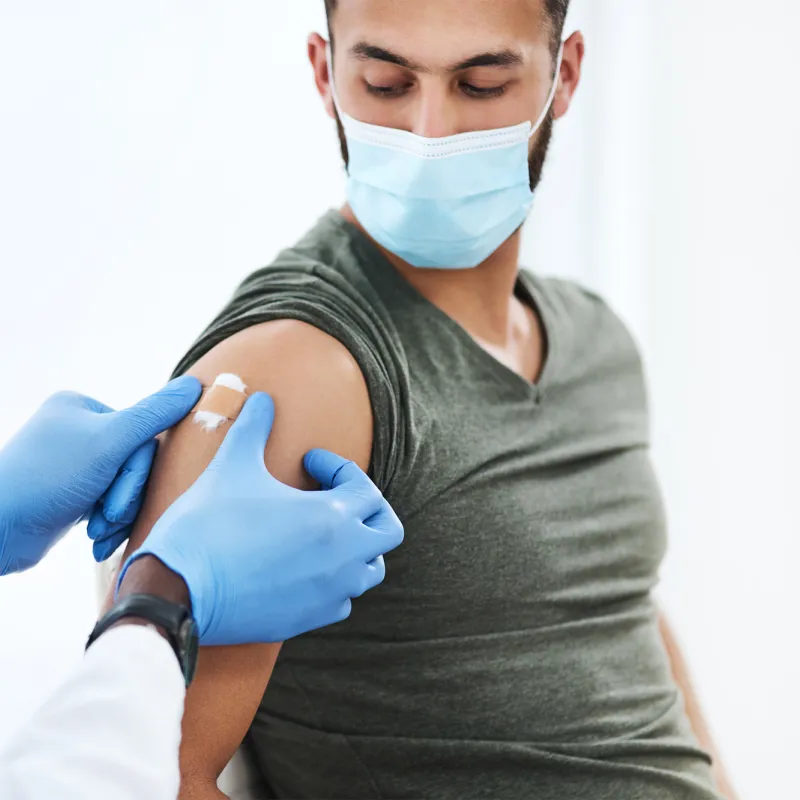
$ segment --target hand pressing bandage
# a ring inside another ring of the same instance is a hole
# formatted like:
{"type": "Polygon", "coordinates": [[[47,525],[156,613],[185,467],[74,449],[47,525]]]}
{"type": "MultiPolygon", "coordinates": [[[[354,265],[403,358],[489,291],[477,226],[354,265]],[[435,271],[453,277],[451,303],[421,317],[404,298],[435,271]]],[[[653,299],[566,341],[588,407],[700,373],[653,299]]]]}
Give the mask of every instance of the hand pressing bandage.
{"type": "Polygon", "coordinates": [[[352,600],[382,582],[386,571],[382,555],[400,545],[403,538],[402,525],[375,485],[354,463],[327,451],[315,450],[307,454],[303,462],[308,475],[322,486],[322,491],[302,491],[284,484],[269,473],[264,457],[276,410],[270,396],[254,391],[221,442],[223,432],[204,434],[192,422],[179,425],[169,433],[173,440],[156,463],[153,486],[144,514],[155,516],[164,507],[145,542],[127,561],[116,584],[121,585],[128,567],[141,557],[151,554],[186,581],[202,644],[213,646],[281,642],[315,628],[343,620],[350,614],[352,600]],[[186,459],[189,452],[191,463],[210,465],[172,505],[159,492],[172,492],[156,473],[175,473],[175,459],[186,459]]]}
{"type": "Polygon", "coordinates": [[[205,390],[198,404],[193,411],[193,421],[208,431],[215,431],[226,421],[232,422],[237,419],[247,399],[246,386],[239,376],[231,374],[220,374],[210,388],[205,390]]]}
{"type": "MultiPolygon", "coordinates": [[[[101,497],[92,514],[88,527],[88,535],[94,542],[94,554],[98,561],[107,559],[129,536],[140,511],[151,467],[156,451],[156,441],[151,441],[127,460],[111,488],[101,497]]],[[[246,384],[234,374],[220,374],[211,387],[206,387],[184,422],[178,414],[168,420],[173,425],[165,436],[180,440],[182,448],[192,453],[199,463],[207,463],[216,451],[220,440],[213,434],[237,419],[248,397],[246,384]]],[[[202,388],[196,379],[185,377],[169,386],[187,386],[192,388],[192,396],[187,400],[190,405],[202,388]]],[[[155,468],[159,471],[175,469],[170,459],[161,457],[162,465],[155,468]]],[[[151,488],[156,502],[161,502],[160,492],[151,488]]],[[[183,397],[172,389],[176,403],[183,397]]],[[[187,414],[185,404],[182,413],[187,414]]]]}

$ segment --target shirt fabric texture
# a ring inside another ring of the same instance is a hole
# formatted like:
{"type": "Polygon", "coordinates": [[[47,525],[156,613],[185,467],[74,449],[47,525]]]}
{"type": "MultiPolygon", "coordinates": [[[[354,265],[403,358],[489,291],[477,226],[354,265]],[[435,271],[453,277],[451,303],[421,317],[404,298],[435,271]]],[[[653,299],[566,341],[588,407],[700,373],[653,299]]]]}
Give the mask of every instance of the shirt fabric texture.
{"type": "Polygon", "coordinates": [[[658,629],[658,611],[651,595],[667,543],[662,500],[649,458],[647,398],[640,355],[628,331],[602,299],[570,282],[521,273],[516,294],[539,312],[547,337],[546,363],[535,386],[491,357],[456,323],[412,288],[368,238],[336,212],[329,212],[300,243],[280,254],[272,265],[253,273],[178,365],[177,376],[218,343],[250,325],[287,318],[308,322],[343,343],[357,360],[369,390],[375,420],[370,474],[405,524],[406,542],[387,557],[386,583],[356,602],[349,621],[286,642],[248,737],[269,790],[278,798],[425,798],[429,800],[713,800],[710,760],[693,737],[658,629]]]}

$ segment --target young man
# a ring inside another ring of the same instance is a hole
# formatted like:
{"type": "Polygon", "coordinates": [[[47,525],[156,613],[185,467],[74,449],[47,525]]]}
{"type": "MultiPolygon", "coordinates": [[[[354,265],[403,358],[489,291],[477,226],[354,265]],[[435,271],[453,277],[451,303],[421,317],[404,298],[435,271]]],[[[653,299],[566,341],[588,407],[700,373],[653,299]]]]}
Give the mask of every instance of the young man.
{"type": "MultiPolygon", "coordinates": [[[[708,737],[685,682],[686,710],[675,682],[686,678],[671,637],[651,597],[666,544],[661,500],[648,456],[648,421],[641,361],[630,335],[601,299],[569,283],[519,272],[520,229],[530,208],[556,120],[566,114],[580,77],[584,43],[578,32],[561,44],[567,0],[340,0],[328,3],[332,48],[316,34],[307,46],[318,89],[338,127],[348,171],[348,206],[323,218],[301,242],[249,278],[176,369],[207,380],[230,371],[276,398],[278,423],[265,457],[275,477],[307,489],[300,458],[312,446],[335,450],[366,468],[406,526],[405,546],[387,560],[389,579],[342,624],[277,647],[206,650],[187,705],[182,760],[184,798],[218,798],[217,777],[247,732],[267,787],[278,798],[582,798],[711,800],[715,796],[708,737]]],[[[205,467],[172,440],[161,447],[151,493],[133,536],[136,547],[164,508],[205,467]]]]}

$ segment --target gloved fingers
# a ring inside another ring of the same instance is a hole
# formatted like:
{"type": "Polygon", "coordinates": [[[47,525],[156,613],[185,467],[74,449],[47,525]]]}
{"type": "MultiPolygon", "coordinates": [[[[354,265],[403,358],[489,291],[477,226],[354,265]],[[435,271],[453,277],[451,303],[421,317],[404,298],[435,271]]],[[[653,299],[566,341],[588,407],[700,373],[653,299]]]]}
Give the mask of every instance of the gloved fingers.
{"type": "Polygon", "coordinates": [[[335,582],[336,587],[347,597],[354,599],[361,597],[368,591],[380,584],[384,579],[386,574],[385,562],[381,556],[368,563],[359,561],[349,563],[336,575],[335,582]]]}
{"type": "Polygon", "coordinates": [[[305,469],[324,489],[336,494],[338,499],[344,502],[347,509],[362,521],[374,515],[379,511],[383,498],[380,492],[371,480],[355,463],[328,451],[316,449],[306,454],[304,461],[305,469]]]}
{"type": "Polygon", "coordinates": [[[111,529],[114,523],[109,522],[104,515],[103,507],[105,499],[104,494],[93,507],[89,516],[87,528],[87,534],[91,540],[96,541],[105,537],[114,532],[111,529]]]}
{"type": "Polygon", "coordinates": [[[366,570],[365,581],[366,591],[373,589],[385,581],[386,573],[386,568],[383,556],[379,557],[366,564],[366,570]]]}
{"type": "Polygon", "coordinates": [[[97,563],[102,563],[112,556],[130,537],[133,525],[126,525],[114,533],[93,543],[93,555],[97,563]]]}
{"type": "Polygon", "coordinates": [[[398,529],[394,527],[388,530],[375,529],[362,524],[357,531],[348,531],[348,541],[344,544],[350,548],[354,558],[363,563],[371,563],[395,549],[402,543],[403,537],[402,524],[398,529]]]}
{"type": "Polygon", "coordinates": [[[332,603],[324,603],[316,607],[313,612],[306,618],[305,623],[301,626],[293,626],[292,636],[296,636],[306,632],[324,628],[342,622],[350,617],[352,610],[352,602],[349,597],[332,603]]]}
{"type": "Polygon", "coordinates": [[[82,405],[87,409],[95,413],[102,414],[114,413],[114,409],[99,401],[87,396],[81,396],[82,405]]]}
{"type": "Polygon", "coordinates": [[[261,466],[265,472],[264,452],[271,433],[275,414],[274,402],[270,396],[262,392],[254,392],[247,400],[238,417],[229,430],[212,463],[214,470],[229,461],[238,461],[243,458],[247,461],[261,466]]]}
{"type": "Polygon", "coordinates": [[[112,414],[112,429],[115,434],[115,440],[109,443],[111,452],[122,460],[126,459],[130,454],[148,441],[177,424],[186,417],[199,400],[203,387],[195,377],[183,376],[170,382],[162,389],[131,407],[112,414]]]}
{"type": "Polygon", "coordinates": [[[364,595],[371,589],[373,589],[381,583],[386,576],[386,565],[380,556],[368,564],[359,564],[355,565],[347,579],[347,596],[355,599],[364,595]]]}
{"type": "Polygon", "coordinates": [[[129,538],[133,525],[126,523],[109,523],[100,513],[97,517],[93,517],[94,521],[90,520],[92,526],[91,529],[87,528],[87,532],[94,545],[102,549],[104,543],[108,543],[112,540],[116,541],[123,531],[127,531],[126,538],[129,538]]]}
{"type": "Polygon", "coordinates": [[[304,458],[304,466],[309,475],[320,484],[323,490],[330,490],[347,482],[363,475],[359,467],[353,462],[327,450],[315,449],[308,452],[304,458]]]}
{"type": "Polygon", "coordinates": [[[391,505],[383,498],[381,498],[381,503],[377,513],[367,519],[363,524],[368,528],[378,533],[384,534],[387,538],[395,543],[390,549],[397,547],[404,541],[404,527],[391,505]]]}
{"type": "Polygon", "coordinates": [[[350,617],[352,610],[352,601],[348,598],[337,606],[332,616],[331,623],[329,624],[334,624],[345,620],[350,617]]]}
{"type": "Polygon", "coordinates": [[[87,529],[88,536],[93,542],[93,552],[98,562],[105,560],[117,550],[120,544],[129,538],[132,531],[132,523],[122,522],[110,522],[105,516],[103,509],[103,497],[92,510],[87,529]]]}
{"type": "Polygon", "coordinates": [[[157,440],[152,439],[134,452],[123,465],[110,487],[105,494],[103,509],[104,516],[111,523],[121,522],[132,523],[135,519],[141,506],[144,490],[148,480],[158,445],[157,440]]]}

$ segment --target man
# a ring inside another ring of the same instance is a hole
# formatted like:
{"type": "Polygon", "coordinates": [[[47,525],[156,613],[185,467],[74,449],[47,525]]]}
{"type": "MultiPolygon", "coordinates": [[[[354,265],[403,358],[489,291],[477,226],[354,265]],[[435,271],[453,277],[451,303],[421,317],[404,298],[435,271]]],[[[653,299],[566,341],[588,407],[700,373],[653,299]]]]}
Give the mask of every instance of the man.
{"type": "MultiPolygon", "coordinates": [[[[250,385],[274,394],[280,418],[266,464],[285,481],[303,485],[300,458],[311,439],[346,455],[368,470],[406,525],[406,546],[390,560],[390,581],[367,598],[345,624],[273,647],[204,651],[184,719],[183,788],[185,798],[219,798],[215,780],[247,733],[266,785],[277,798],[584,798],[709,800],[718,796],[711,773],[711,745],[668,629],[651,596],[666,545],[663,509],[648,455],[648,419],[641,361],[629,333],[601,299],[568,282],[545,279],[519,271],[520,232],[541,176],[555,122],[566,114],[580,78],[585,43],[579,32],[562,41],[567,0],[340,0],[327,3],[332,47],[318,34],[309,39],[308,50],[318,90],[337,127],[348,172],[348,205],[325,216],[303,240],[248,279],[176,369],[206,379],[220,371],[242,372],[250,385]]],[[[133,532],[133,547],[142,542],[165,502],[180,493],[202,467],[187,448],[174,443],[160,452],[151,495],[133,532]]]]}
{"type": "MultiPolygon", "coordinates": [[[[278,483],[264,468],[264,453],[275,411],[270,397],[256,393],[250,397],[208,470],[156,525],[146,547],[129,558],[121,575],[114,609],[96,626],[89,641],[90,651],[78,670],[0,755],[0,795],[8,800],[48,798],[176,798],[178,790],[178,745],[185,687],[191,683],[196,662],[197,639],[206,644],[277,641],[348,617],[351,599],[380,583],[385,575],[382,553],[401,543],[403,527],[375,488],[356,466],[330,453],[315,450],[306,457],[306,469],[327,491],[304,494],[278,483]]],[[[200,383],[184,377],[122,413],[77,394],[63,393],[52,397],[0,453],[0,576],[35,566],[72,525],[102,499],[101,513],[120,520],[127,506],[138,503],[155,447],[154,436],[181,421],[200,396],[200,383]]],[[[98,540],[106,554],[113,549],[107,536],[98,540]]]]}

